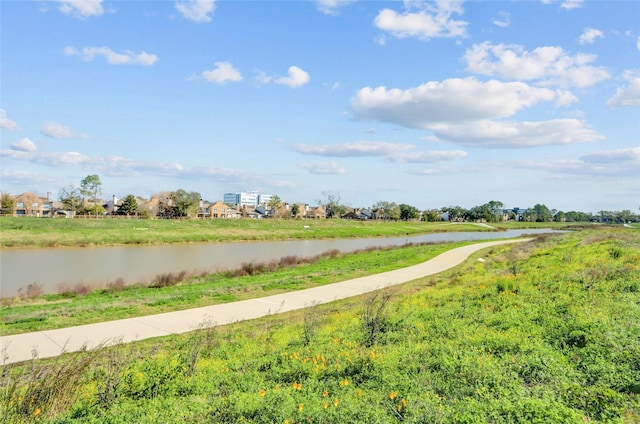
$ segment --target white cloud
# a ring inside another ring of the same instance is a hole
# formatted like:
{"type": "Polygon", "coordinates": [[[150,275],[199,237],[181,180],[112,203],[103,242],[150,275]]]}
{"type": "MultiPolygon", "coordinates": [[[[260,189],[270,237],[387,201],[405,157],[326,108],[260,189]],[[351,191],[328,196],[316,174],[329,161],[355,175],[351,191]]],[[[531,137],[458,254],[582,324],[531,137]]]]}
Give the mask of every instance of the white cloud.
{"type": "Polygon", "coordinates": [[[548,121],[534,122],[527,121],[521,122],[510,122],[483,120],[461,125],[439,124],[432,127],[434,133],[439,139],[462,145],[479,147],[496,148],[514,148],[533,147],[547,145],[559,145],[599,141],[603,136],[588,128],[583,121],[572,119],[557,119],[548,121]]]}
{"type": "Polygon", "coordinates": [[[143,175],[150,176],[166,176],[189,179],[214,178],[221,180],[247,178],[245,171],[226,168],[208,167],[197,167],[187,168],[178,163],[148,161],[131,159],[117,156],[99,157],[91,157],[78,152],[47,152],[16,150],[0,150],[0,158],[18,161],[24,161],[41,165],[54,167],[63,166],[75,166],[93,170],[109,176],[131,177],[143,175]]]}
{"type": "Polygon", "coordinates": [[[231,63],[227,62],[216,62],[214,70],[204,71],[200,74],[204,79],[210,82],[214,82],[220,84],[230,81],[235,82],[242,80],[242,75],[231,63]]]}
{"type": "Polygon", "coordinates": [[[432,38],[445,38],[466,37],[466,30],[468,23],[464,21],[451,19],[453,14],[463,14],[463,9],[460,1],[444,1],[436,3],[434,7],[428,3],[418,2],[409,2],[406,6],[413,7],[417,6],[425,9],[415,12],[407,11],[401,14],[391,9],[384,9],[380,11],[374,20],[376,27],[398,38],[406,38],[415,37],[424,40],[432,38]]]}
{"type": "Polygon", "coordinates": [[[187,19],[197,23],[207,23],[212,21],[211,15],[215,9],[215,0],[180,0],[175,2],[175,7],[185,19],[187,19]]]}
{"type": "Polygon", "coordinates": [[[640,50],[640,35],[637,40],[636,45],[637,49],[640,50]]]}
{"type": "MultiPolygon", "coordinates": [[[[583,3],[584,0],[565,0],[561,2],[560,7],[564,9],[569,10],[578,8],[582,7],[583,3]]],[[[556,0],[541,0],[541,3],[546,4],[551,4],[555,3],[556,0]]]]}
{"type": "Polygon", "coordinates": [[[580,159],[585,162],[596,164],[634,164],[638,166],[638,175],[640,175],[640,147],[632,147],[634,148],[629,148],[595,152],[591,154],[583,156],[580,159]]]}
{"type": "Polygon", "coordinates": [[[27,152],[33,152],[37,151],[37,148],[34,142],[28,138],[24,137],[26,138],[23,138],[17,142],[11,144],[11,149],[13,150],[27,152]]]}
{"type": "Polygon", "coordinates": [[[585,28],[579,39],[580,44],[584,45],[585,44],[591,44],[595,42],[596,38],[604,38],[604,35],[602,31],[592,28],[588,27],[586,28],[585,28]]]}
{"type": "Polygon", "coordinates": [[[351,157],[392,156],[401,152],[413,149],[416,147],[410,144],[399,144],[377,141],[358,141],[349,143],[329,145],[321,145],[299,144],[294,145],[293,149],[298,152],[303,154],[312,155],[334,157],[351,157]]]}
{"type": "Polygon", "coordinates": [[[358,0],[316,0],[315,2],[318,10],[325,14],[330,15],[335,15],[338,13],[339,9],[349,5],[356,2],[358,0]]]}
{"type": "Polygon", "coordinates": [[[59,4],[59,9],[62,13],[82,19],[93,16],[99,16],[103,14],[104,10],[102,4],[102,0],[56,0],[59,4]]]}
{"type": "Polygon", "coordinates": [[[467,152],[462,150],[453,150],[451,151],[440,151],[418,152],[414,152],[396,155],[392,157],[393,162],[410,163],[436,163],[453,161],[467,156],[467,152]]]}
{"type": "Polygon", "coordinates": [[[524,160],[511,164],[520,169],[526,169],[541,170],[560,175],[576,175],[598,179],[605,178],[638,177],[638,170],[640,166],[640,148],[636,147],[634,148],[622,149],[611,151],[598,152],[591,155],[583,156],[577,159],[567,159],[546,161],[524,160]]]}
{"type": "Polygon", "coordinates": [[[8,118],[5,110],[4,109],[0,109],[0,128],[4,129],[5,130],[17,130],[18,126],[16,122],[8,118]]]}
{"type": "Polygon", "coordinates": [[[288,86],[294,88],[296,88],[306,84],[310,81],[310,77],[308,73],[300,68],[296,66],[290,66],[288,69],[288,76],[275,79],[274,83],[288,86]]]}
{"type": "Polygon", "coordinates": [[[581,8],[583,4],[584,0],[566,0],[561,3],[561,7],[567,10],[575,9],[577,8],[581,8]]]}
{"type": "Polygon", "coordinates": [[[544,88],[538,88],[519,82],[501,82],[493,80],[482,82],[471,77],[463,79],[448,79],[441,82],[428,82],[417,87],[405,90],[382,87],[373,88],[367,87],[360,89],[351,100],[351,108],[358,119],[388,122],[411,128],[427,129],[438,123],[467,122],[484,119],[508,117],[524,108],[534,106],[537,102],[559,100],[560,93],[544,88]]]}
{"type": "Polygon", "coordinates": [[[45,123],[41,129],[41,133],[49,137],[54,138],[62,139],[63,138],[88,138],[88,135],[84,134],[79,134],[74,131],[69,127],[53,122],[48,122],[50,123],[45,123]]]}
{"type": "Polygon", "coordinates": [[[68,46],[64,48],[63,53],[68,56],[80,56],[83,61],[92,61],[95,56],[103,56],[109,65],[132,65],[151,66],[158,60],[158,56],[154,54],[150,54],[145,52],[137,53],[127,50],[123,53],[119,53],[115,52],[108,47],[85,47],[80,51],[74,47],[68,46]]]}
{"type": "Polygon", "coordinates": [[[492,23],[497,26],[504,28],[509,27],[511,24],[511,16],[508,12],[500,11],[497,16],[492,19],[492,23]]]}
{"type": "Polygon", "coordinates": [[[607,102],[606,105],[613,108],[638,106],[640,103],[640,76],[637,71],[628,71],[625,76],[625,79],[629,81],[628,85],[618,88],[615,95],[610,98],[607,102]]]}
{"type": "Polygon", "coordinates": [[[493,44],[489,42],[475,45],[466,51],[463,59],[467,64],[467,71],[478,74],[492,76],[498,76],[505,79],[514,80],[537,81],[540,85],[551,86],[587,87],[609,78],[609,74],[605,69],[587,65],[597,59],[596,55],[580,54],[572,56],[564,52],[562,48],[553,46],[539,47],[530,52],[526,51],[522,46],[516,45],[493,44]]]}
{"type": "Polygon", "coordinates": [[[325,161],[327,162],[302,163],[298,165],[299,168],[307,170],[313,174],[325,175],[329,174],[340,175],[346,173],[346,169],[334,161],[325,161]]]}

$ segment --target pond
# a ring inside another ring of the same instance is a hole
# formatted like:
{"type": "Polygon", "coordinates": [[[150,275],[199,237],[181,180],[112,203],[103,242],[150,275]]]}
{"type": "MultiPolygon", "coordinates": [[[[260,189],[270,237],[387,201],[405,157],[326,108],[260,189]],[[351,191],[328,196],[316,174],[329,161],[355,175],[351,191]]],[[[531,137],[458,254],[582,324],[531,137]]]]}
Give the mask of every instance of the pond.
{"type": "Polygon", "coordinates": [[[498,232],[469,232],[439,233],[408,237],[388,238],[318,240],[177,245],[96,247],[4,250],[0,252],[0,297],[9,297],[17,295],[19,290],[33,283],[39,285],[44,293],[56,293],[64,286],[73,287],[79,284],[102,286],[120,279],[126,284],[151,281],[160,274],[182,272],[213,272],[237,268],[244,263],[255,263],[266,262],[288,256],[310,257],[335,249],[346,252],[372,247],[397,246],[409,243],[471,241],[518,237],[524,234],[536,234],[558,232],[546,229],[527,229],[498,232]]]}

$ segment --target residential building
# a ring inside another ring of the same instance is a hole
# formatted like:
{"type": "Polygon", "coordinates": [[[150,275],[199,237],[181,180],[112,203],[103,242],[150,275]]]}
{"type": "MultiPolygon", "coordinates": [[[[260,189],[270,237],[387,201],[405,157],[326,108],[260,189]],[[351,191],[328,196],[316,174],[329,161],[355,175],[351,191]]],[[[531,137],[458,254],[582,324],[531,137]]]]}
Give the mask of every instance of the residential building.
{"type": "Polygon", "coordinates": [[[28,192],[15,196],[14,197],[14,205],[12,213],[13,216],[23,216],[46,217],[51,217],[54,213],[53,202],[50,198],[50,193],[47,194],[47,197],[42,197],[38,196],[33,193],[28,192]]]}

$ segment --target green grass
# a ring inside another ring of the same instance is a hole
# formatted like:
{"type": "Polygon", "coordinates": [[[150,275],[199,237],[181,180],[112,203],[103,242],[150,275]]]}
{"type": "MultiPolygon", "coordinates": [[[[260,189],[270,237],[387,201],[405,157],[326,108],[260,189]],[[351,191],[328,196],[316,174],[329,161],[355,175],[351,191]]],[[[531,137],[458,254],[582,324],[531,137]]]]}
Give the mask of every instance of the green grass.
{"type": "MultiPolygon", "coordinates": [[[[411,221],[407,222],[356,221],[335,219],[309,220],[252,220],[246,219],[188,220],[126,219],[54,219],[0,216],[0,248],[26,248],[115,245],[151,245],[175,243],[189,243],[255,241],[383,237],[395,237],[440,232],[479,231],[492,231],[487,228],[472,223],[426,222],[411,221]]],[[[533,228],[564,228],[583,224],[547,223],[529,223],[511,222],[490,224],[498,229],[533,228]]]]}
{"type": "Polygon", "coordinates": [[[236,270],[220,273],[177,279],[165,287],[151,287],[135,285],[113,289],[100,289],[81,295],[72,292],[61,294],[48,294],[29,299],[11,298],[3,299],[0,311],[0,335],[5,335],[65,327],[153,314],[254,298],[313,287],[405,267],[426,261],[449,249],[469,243],[433,244],[390,249],[369,249],[349,254],[334,251],[309,259],[290,257],[264,264],[248,264],[236,270]]]}
{"type": "Polygon", "coordinates": [[[538,238],[537,242],[486,249],[452,271],[396,287],[386,296],[369,295],[243,323],[24,364],[4,367],[0,389],[0,415],[10,422],[93,423],[250,423],[418,422],[423,423],[634,423],[640,422],[640,233],[627,231],[586,231],[538,238]]]}
{"type": "Polygon", "coordinates": [[[117,245],[150,245],[154,244],[254,241],[312,239],[388,237],[452,231],[488,231],[488,229],[471,224],[453,225],[449,223],[357,221],[333,219],[311,220],[270,220],[228,219],[206,220],[70,219],[50,219],[27,217],[8,217],[0,216],[0,248],[117,245]]]}

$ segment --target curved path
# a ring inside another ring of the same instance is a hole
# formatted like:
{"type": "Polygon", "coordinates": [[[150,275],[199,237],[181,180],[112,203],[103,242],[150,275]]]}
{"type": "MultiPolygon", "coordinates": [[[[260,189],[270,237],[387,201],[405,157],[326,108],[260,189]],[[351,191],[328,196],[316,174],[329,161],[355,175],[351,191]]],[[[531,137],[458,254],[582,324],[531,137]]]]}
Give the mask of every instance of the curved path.
{"type": "Polygon", "coordinates": [[[66,328],[33,332],[0,337],[0,364],[9,364],[32,359],[33,352],[37,352],[37,357],[42,358],[58,356],[63,353],[93,348],[101,345],[130,342],[149,338],[184,333],[208,326],[224,325],[231,323],[304,308],[310,305],[325,303],[366,293],[390,286],[400,284],[444,271],[460,264],[473,253],[485,248],[506,243],[524,242],[531,239],[517,239],[478,243],[449,250],[423,263],[400,269],[308,289],[253,299],[192,309],[66,328]]]}

